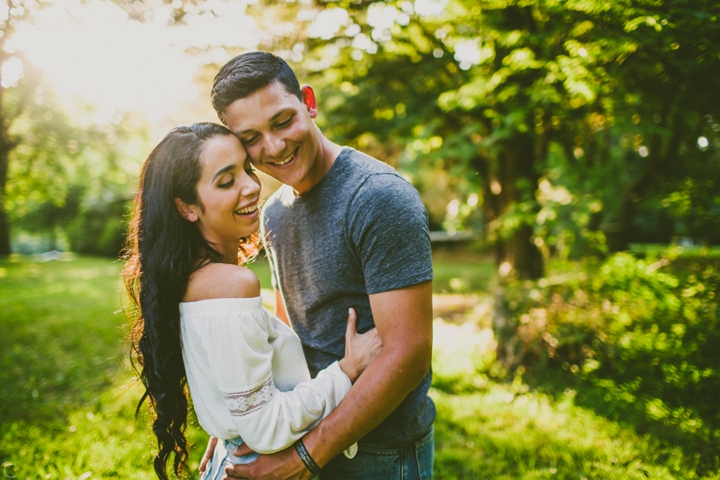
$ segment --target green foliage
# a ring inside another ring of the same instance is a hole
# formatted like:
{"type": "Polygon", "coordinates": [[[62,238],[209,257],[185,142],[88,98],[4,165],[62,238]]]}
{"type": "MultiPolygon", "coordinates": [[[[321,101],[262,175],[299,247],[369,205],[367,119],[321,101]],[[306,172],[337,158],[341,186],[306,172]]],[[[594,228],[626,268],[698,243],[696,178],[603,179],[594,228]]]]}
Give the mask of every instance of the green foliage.
{"type": "Polygon", "coordinates": [[[507,366],[527,368],[540,378],[550,372],[563,372],[579,385],[578,401],[591,406],[611,418],[634,425],[641,431],[650,431],[662,441],[686,451],[676,462],[704,474],[720,470],[720,415],[714,405],[720,389],[720,351],[716,348],[720,338],[720,313],[716,296],[720,293],[720,271],[710,263],[693,261],[690,272],[671,274],[672,257],[639,260],[628,254],[617,254],[599,266],[542,280],[536,284],[506,286],[503,301],[508,313],[504,325],[498,325],[499,353],[507,366]]]}
{"type": "MultiPolygon", "coordinates": [[[[561,258],[602,257],[609,251],[626,249],[629,242],[669,241],[676,236],[688,236],[698,242],[717,243],[718,200],[713,189],[720,181],[718,147],[718,42],[720,10],[714,2],[677,0],[669,2],[537,1],[452,0],[438,4],[434,14],[402,1],[365,4],[341,3],[333,6],[348,10],[348,21],[333,34],[318,39],[305,29],[309,16],[307,6],[284,14],[297,17],[297,43],[291,46],[277,40],[299,71],[319,88],[320,126],[334,140],[356,146],[399,167],[422,193],[433,228],[479,230],[498,247],[498,259],[512,249],[538,247],[546,258],[558,254],[561,258]],[[558,203],[546,197],[541,184],[566,191],[569,201],[558,203]]],[[[510,263],[523,253],[507,256],[510,263]]]]}
{"type": "Polygon", "coordinates": [[[9,154],[8,174],[4,207],[9,214],[16,250],[23,247],[16,241],[22,232],[48,237],[50,249],[58,248],[59,239],[67,239],[71,247],[79,252],[116,256],[121,244],[124,228],[121,224],[125,210],[122,204],[132,197],[141,159],[149,151],[147,139],[147,124],[133,113],[118,114],[111,124],[97,124],[87,121],[96,112],[91,106],[81,106],[72,115],[29,63],[25,62],[26,74],[21,84],[3,92],[6,110],[16,112],[10,133],[17,141],[17,145],[9,154]]]}
{"type": "Polygon", "coordinates": [[[71,251],[81,253],[100,255],[110,257],[117,257],[123,249],[127,227],[127,216],[131,206],[131,202],[122,200],[92,208],[88,208],[75,218],[68,230],[68,238],[71,251]]]}

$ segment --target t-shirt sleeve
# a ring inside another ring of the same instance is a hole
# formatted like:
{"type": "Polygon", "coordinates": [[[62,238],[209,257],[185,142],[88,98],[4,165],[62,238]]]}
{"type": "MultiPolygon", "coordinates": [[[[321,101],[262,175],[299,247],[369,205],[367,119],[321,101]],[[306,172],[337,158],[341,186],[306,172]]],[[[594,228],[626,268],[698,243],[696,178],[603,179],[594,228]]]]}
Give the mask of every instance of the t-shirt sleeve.
{"type": "Polygon", "coordinates": [[[394,174],[375,174],[369,176],[359,188],[350,205],[348,213],[348,233],[361,263],[366,286],[367,294],[371,294],[393,290],[417,284],[433,278],[432,259],[429,236],[428,217],[417,190],[405,180],[394,174]]]}
{"type": "Polygon", "coordinates": [[[280,392],[273,383],[272,368],[273,350],[269,340],[273,334],[268,312],[264,310],[253,312],[222,313],[195,322],[195,328],[206,351],[211,374],[216,382],[237,431],[250,448],[259,453],[272,453],[288,447],[313,428],[337,406],[351,388],[351,382],[336,362],[319,373],[314,379],[298,383],[291,391],[280,392]]]}

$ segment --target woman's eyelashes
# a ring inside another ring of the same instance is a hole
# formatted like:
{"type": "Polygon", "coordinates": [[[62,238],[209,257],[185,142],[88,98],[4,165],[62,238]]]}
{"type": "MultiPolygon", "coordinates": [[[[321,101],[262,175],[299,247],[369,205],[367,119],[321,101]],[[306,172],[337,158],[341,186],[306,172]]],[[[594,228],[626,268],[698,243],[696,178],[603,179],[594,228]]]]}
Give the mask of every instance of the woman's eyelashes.
{"type": "Polygon", "coordinates": [[[219,188],[224,189],[230,188],[234,183],[235,181],[234,177],[229,177],[231,178],[227,181],[223,183],[219,183],[218,186],[219,188]]]}
{"type": "MultiPolygon", "coordinates": [[[[217,186],[218,188],[225,189],[231,188],[234,184],[235,180],[234,176],[231,176],[227,179],[221,179],[222,183],[218,183],[217,186]]],[[[256,171],[254,167],[249,163],[244,167],[244,171],[249,175],[254,175],[256,171]]]]}

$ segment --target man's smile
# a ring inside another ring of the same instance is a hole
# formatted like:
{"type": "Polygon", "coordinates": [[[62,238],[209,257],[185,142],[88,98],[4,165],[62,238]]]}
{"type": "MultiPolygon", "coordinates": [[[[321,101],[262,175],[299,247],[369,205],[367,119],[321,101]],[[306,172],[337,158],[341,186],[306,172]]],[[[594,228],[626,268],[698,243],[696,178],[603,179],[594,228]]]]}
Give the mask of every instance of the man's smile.
{"type": "Polygon", "coordinates": [[[298,146],[291,154],[279,161],[275,162],[264,162],[267,164],[274,167],[284,167],[292,163],[296,159],[298,151],[299,151],[299,147],[298,146]]]}

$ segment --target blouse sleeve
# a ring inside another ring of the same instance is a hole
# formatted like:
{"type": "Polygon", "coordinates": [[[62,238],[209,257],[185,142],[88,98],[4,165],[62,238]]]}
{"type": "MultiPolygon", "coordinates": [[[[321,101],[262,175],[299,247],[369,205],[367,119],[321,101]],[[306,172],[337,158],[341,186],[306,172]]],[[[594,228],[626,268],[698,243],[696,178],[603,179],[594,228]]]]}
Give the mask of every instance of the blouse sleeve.
{"type": "Polygon", "coordinates": [[[272,453],[286,448],[313,428],[337,406],[351,388],[351,381],[335,362],[319,373],[316,378],[298,383],[291,391],[280,392],[273,383],[272,370],[273,351],[270,341],[273,331],[266,313],[262,310],[248,312],[236,312],[219,314],[201,319],[202,325],[196,324],[196,330],[208,355],[210,369],[237,430],[248,446],[258,453],[272,453]]]}

